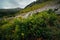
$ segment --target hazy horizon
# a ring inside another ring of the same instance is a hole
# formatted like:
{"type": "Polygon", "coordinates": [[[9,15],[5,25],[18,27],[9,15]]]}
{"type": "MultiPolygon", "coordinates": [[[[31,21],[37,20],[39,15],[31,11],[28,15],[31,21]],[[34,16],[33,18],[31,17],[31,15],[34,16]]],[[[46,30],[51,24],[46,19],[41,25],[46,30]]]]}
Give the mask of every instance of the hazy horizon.
{"type": "Polygon", "coordinates": [[[34,1],[37,1],[35,0],[0,0],[0,9],[4,9],[15,8],[23,8],[27,6],[29,4],[34,1]]]}

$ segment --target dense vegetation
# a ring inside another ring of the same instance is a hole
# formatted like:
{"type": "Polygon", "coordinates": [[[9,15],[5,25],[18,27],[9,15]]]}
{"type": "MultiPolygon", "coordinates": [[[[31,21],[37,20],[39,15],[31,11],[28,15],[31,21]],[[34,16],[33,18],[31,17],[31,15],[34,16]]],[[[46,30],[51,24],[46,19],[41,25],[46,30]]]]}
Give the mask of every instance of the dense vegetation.
{"type": "Polygon", "coordinates": [[[34,15],[29,17],[26,19],[20,18],[22,17],[11,19],[13,20],[9,20],[3,19],[5,20],[0,20],[0,40],[35,40],[39,39],[50,40],[60,40],[60,19],[59,18],[53,11],[49,10],[50,11],[44,11],[39,13],[39,12],[35,14],[34,15]]]}

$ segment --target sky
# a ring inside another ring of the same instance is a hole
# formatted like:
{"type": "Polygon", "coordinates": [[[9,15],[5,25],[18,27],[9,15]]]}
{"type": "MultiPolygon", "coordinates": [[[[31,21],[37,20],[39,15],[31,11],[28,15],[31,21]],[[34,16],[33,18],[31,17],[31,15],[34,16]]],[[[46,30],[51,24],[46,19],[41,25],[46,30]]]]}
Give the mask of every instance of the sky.
{"type": "Polygon", "coordinates": [[[37,1],[35,0],[0,0],[0,9],[4,9],[13,8],[18,8],[16,7],[24,8],[25,7],[29,4],[34,1],[37,1]]]}

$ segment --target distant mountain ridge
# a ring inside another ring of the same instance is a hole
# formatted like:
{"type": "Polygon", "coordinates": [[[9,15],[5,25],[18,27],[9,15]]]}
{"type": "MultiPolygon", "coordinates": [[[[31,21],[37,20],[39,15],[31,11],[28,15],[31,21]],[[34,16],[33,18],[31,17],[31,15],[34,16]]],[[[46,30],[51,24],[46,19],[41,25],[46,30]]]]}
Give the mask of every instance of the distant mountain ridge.
{"type": "Polygon", "coordinates": [[[21,8],[13,8],[9,9],[0,9],[0,12],[15,12],[21,10],[21,8]]]}
{"type": "Polygon", "coordinates": [[[9,17],[13,15],[13,16],[22,9],[20,8],[13,8],[9,9],[0,9],[0,17],[9,16],[9,17]]]}

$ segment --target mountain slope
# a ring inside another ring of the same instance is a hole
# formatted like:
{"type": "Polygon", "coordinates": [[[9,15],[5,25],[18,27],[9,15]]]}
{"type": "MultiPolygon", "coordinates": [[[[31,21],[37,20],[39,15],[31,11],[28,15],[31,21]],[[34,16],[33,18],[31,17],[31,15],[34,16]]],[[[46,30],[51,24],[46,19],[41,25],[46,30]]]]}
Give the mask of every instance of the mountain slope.
{"type": "MultiPolygon", "coordinates": [[[[33,2],[26,6],[26,9],[27,7],[30,7],[36,4],[39,4],[50,0],[37,0],[33,2]]],[[[50,1],[51,1],[51,0],[50,1]]]]}
{"type": "MultiPolygon", "coordinates": [[[[60,11],[60,4],[58,4],[59,1],[47,1],[42,3],[40,2],[40,3],[33,2],[33,3],[36,3],[34,6],[32,3],[30,4],[31,6],[28,6],[24,9],[18,13],[18,16],[16,17],[23,16],[23,17],[28,17],[28,16],[38,12],[40,12],[45,10],[53,9],[53,10],[58,9],[60,11]],[[19,15],[19,13],[22,13],[19,15]],[[52,3],[54,3],[52,4],[52,3]],[[31,4],[32,4],[32,5],[31,4]]],[[[58,11],[57,11],[57,14],[58,14],[58,11]]],[[[60,13],[59,14],[60,14],[60,13]]]]}
{"type": "Polygon", "coordinates": [[[25,8],[18,13],[25,13],[31,11],[44,7],[45,5],[49,5],[47,6],[55,4],[55,2],[59,1],[57,0],[58,1],[54,0],[56,1],[52,0],[47,0],[49,1],[41,2],[37,1],[32,3],[27,6],[25,7],[27,8],[25,8]]]}

